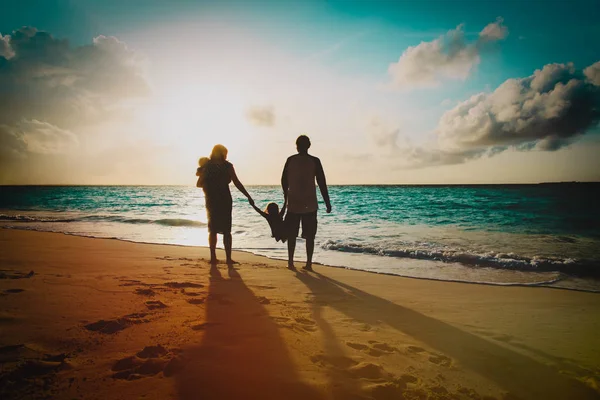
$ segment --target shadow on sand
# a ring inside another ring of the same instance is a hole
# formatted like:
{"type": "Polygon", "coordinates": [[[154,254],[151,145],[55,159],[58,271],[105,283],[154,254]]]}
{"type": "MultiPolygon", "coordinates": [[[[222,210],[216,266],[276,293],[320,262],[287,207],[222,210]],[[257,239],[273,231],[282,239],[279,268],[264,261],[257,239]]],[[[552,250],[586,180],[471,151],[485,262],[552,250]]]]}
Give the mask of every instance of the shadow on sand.
{"type": "Polygon", "coordinates": [[[317,391],[300,381],[278,329],[259,300],[245,284],[238,272],[231,268],[228,271],[229,279],[223,278],[217,268],[212,268],[206,308],[206,321],[202,326],[204,334],[200,345],[186,350],[187,365],[178,375],[177,387],[179,399],[303,399],[319,399],[320,395],[317,391]]]}
{"type": "MultiPolygon", "coordinates": [[[[580,382],[559,373],[555,368],[532,359],[522,354],[498,345],[438,320],[370,294],[348,285],[317,273],[298,272],[295,276],[311,290],[316,304],[313,310],[318,324],[322,330],[325,323],[320,316],[319,304],[327,305],[358,321],[374,325],[383,322],[395,329],[407,334],[458,361],[466,368],[488,378],[510,393],[524,399],[599,399],[598,394],[580,382]]],[[[340,352],[339,345],[331,344],[332,334],[325,331],[325,343],[330,343],[329,355],[334,357],[340,352]]],[[[337,384],[351,388],[351,382],[346,381],[337,384]]]]}

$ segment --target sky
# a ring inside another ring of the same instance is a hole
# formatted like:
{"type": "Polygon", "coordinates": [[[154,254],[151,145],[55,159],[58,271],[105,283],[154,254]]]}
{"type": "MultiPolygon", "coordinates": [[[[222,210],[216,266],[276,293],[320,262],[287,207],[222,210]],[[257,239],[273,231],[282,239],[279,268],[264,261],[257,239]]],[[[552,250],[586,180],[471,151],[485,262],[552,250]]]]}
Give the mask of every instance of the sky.
{"type": "Polygon", "coordinates": [[[563,181],[600,181],[600,6],[597,1],[243,1],[141,1],[44,0],[23,2],[0,1],[0,184],[194,184],[198,158],[208,155],[215,144],[224,144],[243,184],[278,184],[286,158],[295,153],[295,138],[304,133],[313,141],[310,153],[321,159],[329,184],[436,184],[529,183],[563,181]]]}

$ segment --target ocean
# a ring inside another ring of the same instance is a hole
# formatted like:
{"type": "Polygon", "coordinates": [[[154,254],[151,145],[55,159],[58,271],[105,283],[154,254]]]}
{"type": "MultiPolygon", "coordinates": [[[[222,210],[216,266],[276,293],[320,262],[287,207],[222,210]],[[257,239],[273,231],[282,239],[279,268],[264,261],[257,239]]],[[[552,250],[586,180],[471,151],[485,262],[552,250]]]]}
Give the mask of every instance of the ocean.
{"type": "MultiPolygon", "coordinates": [[[[600,209],[598,205],[600,183],[566,183],[562,184],[516,185],[364,186],[329,186],[333,212],[328,215],[321,203],[314,261],[322,264],[417,278],[504,285],[546,286],[600,292],[600,209]]],[[[142,242],[191,246],[207,246],[207,228],[202,189],[182,186],[0,186],[0,228],[61,232],[67,234],[142,242]]],[[[281,260],[287,258],[287,246],[271,238],[268,223],[252,209],[244,197],[232,186],[234,200],[233,223],[233,248],[281,260]]],[[[247,186],[260,209],[270,201],[283,202],[280,186],[247,186]]],[[[303,240],[299,240],[296,252],[296,265],[300,266],[305,257],[303,240]]]]}

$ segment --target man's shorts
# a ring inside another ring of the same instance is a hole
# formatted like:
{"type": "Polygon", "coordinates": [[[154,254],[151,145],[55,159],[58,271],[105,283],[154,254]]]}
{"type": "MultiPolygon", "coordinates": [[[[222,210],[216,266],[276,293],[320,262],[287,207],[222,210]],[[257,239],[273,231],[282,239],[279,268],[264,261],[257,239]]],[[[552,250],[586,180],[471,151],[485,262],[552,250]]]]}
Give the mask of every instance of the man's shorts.
{"type": "Polygon", "coordinates": [[[302,233],[301,237],[305,239],[314,239],[316,235],[317,229],[317,211],[310,213],[303,213],[299,214],[288,212],[285,217],[285,221],[284,221],[288,234],[288,238],[297,237],[299,232],[300,221],[302,224],[302,233]]]}

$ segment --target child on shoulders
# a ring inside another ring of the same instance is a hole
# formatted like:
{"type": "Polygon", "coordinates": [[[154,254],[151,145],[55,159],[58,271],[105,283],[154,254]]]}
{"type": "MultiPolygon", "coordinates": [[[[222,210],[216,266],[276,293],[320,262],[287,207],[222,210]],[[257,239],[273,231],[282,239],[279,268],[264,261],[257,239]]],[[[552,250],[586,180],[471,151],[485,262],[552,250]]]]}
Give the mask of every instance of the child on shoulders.
{"type": "Polygon", "coordinates": [[[198,162],[199,166],[196,172],[196,176],[198,176],[198,181],[197,179],[196,187],[202,188],[201,187],[203,186],[204,178],[204,167],[209,160],[209,158],[207,157],[201,157],[198,162]]]}

